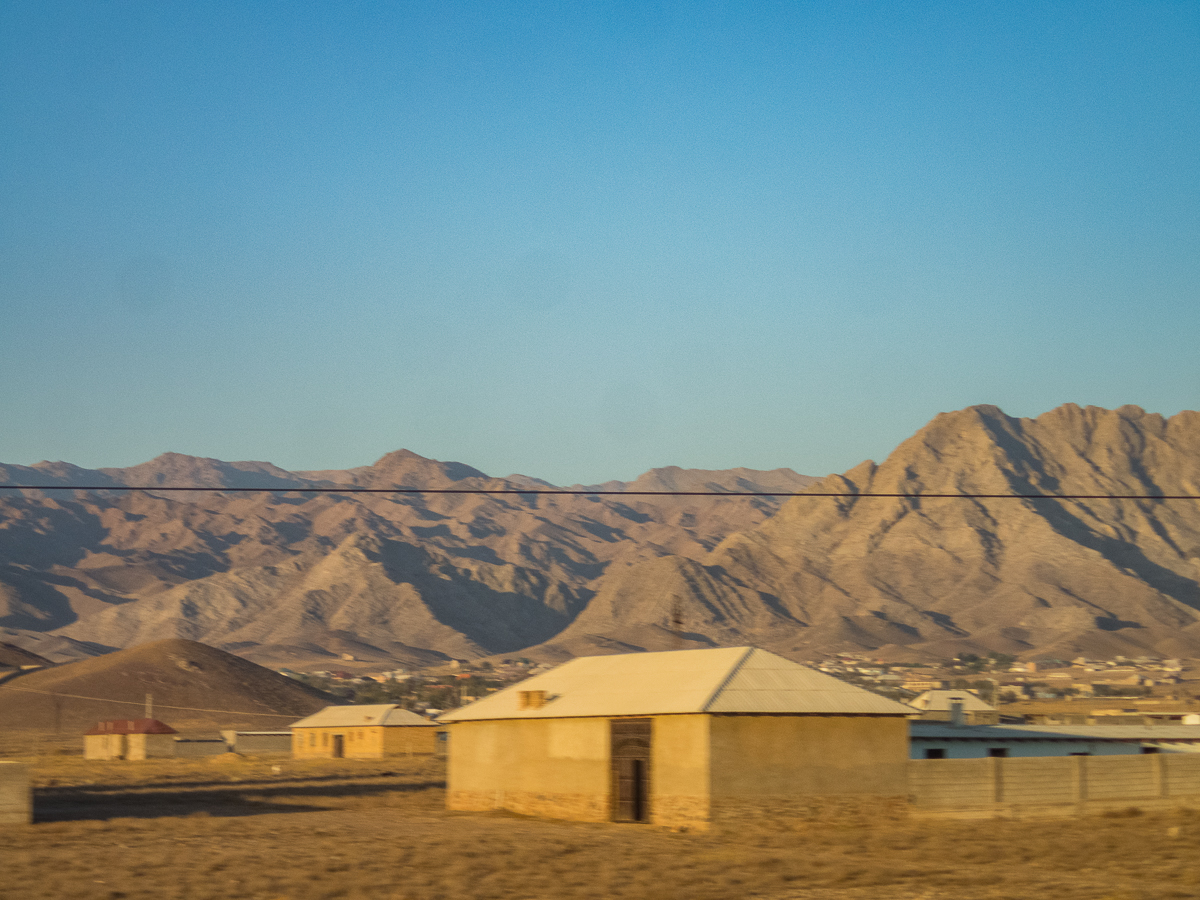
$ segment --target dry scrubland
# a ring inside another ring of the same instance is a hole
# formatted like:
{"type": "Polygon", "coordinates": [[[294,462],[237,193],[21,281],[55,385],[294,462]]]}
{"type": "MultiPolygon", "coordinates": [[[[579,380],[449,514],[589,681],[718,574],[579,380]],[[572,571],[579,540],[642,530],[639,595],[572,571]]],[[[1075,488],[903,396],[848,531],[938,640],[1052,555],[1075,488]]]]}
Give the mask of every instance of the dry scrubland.
{"type": "Polygon", "coordinates": [[[37,789],[38,823],[0,832],[0,899],[46,898],[430,898],[823,898],[948,900],[1052,896],[1059,900],[1139,900],[1200,897],[1200,814],[1133,814],[1077,820],[926,822],[904,825],[780,828],[767,823],[731,832],[673,833],[645,826],[567,824],[500,815],[452,814],[443,810],[442,763],[432,760],[312,761],[228,759],[105,764],[54,756],[30,759],[37,789]]]}

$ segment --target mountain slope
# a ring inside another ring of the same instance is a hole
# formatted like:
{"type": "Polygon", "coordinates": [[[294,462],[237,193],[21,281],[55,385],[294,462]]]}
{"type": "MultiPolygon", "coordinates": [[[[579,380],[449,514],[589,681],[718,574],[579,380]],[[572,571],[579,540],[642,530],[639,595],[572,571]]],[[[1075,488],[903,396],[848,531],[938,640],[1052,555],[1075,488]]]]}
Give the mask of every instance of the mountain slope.
{"type": "Polygon", "coordinates": [[[1067,405],[1033,420],[1010,418],[992,406],[940,415],[877,466],[869,462],[816,486],[852,495],[844,499],[794,497],[759,527],[731,536],[699,561],[665,558],[646,562],[605,582],[588,608],[552,644],[567,651],[620,625],[625,642],[641,627],[654,641],[675,615],[682,631],[708,635],[722,642],[750,641],[798,655],[838,648],[878,648],[895,645],[945,656],[964,649],[1065,656],[1141,652],[1200,655],[1200,501],[1020,500],[1013,494],[1200,494],[1200,413],[1184,412],[1167,420],[1130,406],[1113,411],[1067,405]],[[853,498],[864,493],[997,493],[1011,498],[990,500],[853,498]]]}
{"type": "Polygon", "coordinates": [[[939,415],[878,465],[870,462],[818,482],[790,471],[652,469],[636,480],[603,486],[629,496],[464,495],[308,495],[287,492],[298,485],[527,488],[545,484],[527,476],[492,478],[464,464],[431,460],[400,450],[357,470],[289,473],[265,463],[232,463],[167,454],[141,466],[92,472],[58,463],[0,469],[9,482],[37,477],[75,484],[262,484],[266,493],[0,494],[0,628],[7,640],[57,660],[168,637],[202,640],[272,664],[314,663],[348,654],[403,665],[517,652],[559,659],[576,653],[753,643],[791,656],[810,657],[838,648],[940,656],[994,650],[1031,656],[1200,655],[1200,501],[1017,499],[1016,494],[1200,494],[1200,413],[1184,412],[1168,419],[1128,406],[1114,411],[1068,405],[1033,419],[1017,419],[987,405],[939,415]],[[809,487],[846,497],[639,496],[633,491],[797,491],[809,487]],[[999,494],[1000,498],[937,499],[909,494],[999,494]]]}
{"type": "MultiPolygon", "coordinates": [[[[9,483],[240,487],[263,486],[266,493],[0,493],[0,628],[32,636],[50,633],[76,642],[63,648],[64,659],[86,646],[124,647],[174,636],[235,649],[246,657],[279,663],[337,657],[347,641],[356,642],[354,654],[409,665],[518,650],[554,636],[586,605],[603,574],[663,554],[700,557],[732,532],[760,523],[782,502],[773,497],[541,497],[533,495],[290,495],[287,488],[324,486],[513,489],[546,485],[523,475],[497,480],[461,463],[434,461],[403,450],[386,455],[373,465],[342,471],[289,473],[263,462],[235,462],[166,454],[139,466],[90,472],[61,463],[0,470],[9,483]]],[[[672,468],[653,472],[616,490],[671,481],[715,486],[724,490],[795,490],[813,481],[788,470],[705,472],[672,468]]]]}
{"type": "Polygon", "coordinates": [[[222,728],[259,728],[278,729],[331,703],[329,696],[234,655],[191,641],[166,640],[34,672],[0,685],[0,719],[15,728],[77,734],[104,718],[140,718],[144,713],[147,695],[152,698],[154,715],[181,730],[216,730],[222,728]]]}

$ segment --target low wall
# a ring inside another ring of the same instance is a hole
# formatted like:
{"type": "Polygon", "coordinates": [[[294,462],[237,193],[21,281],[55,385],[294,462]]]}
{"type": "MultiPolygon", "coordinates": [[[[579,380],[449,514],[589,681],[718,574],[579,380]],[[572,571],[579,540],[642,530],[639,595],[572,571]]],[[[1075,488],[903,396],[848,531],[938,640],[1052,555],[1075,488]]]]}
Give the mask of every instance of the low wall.
{"type": "Polygon", "coordinates": [[[1134,756],[1095,757],[1091,756],[965,759],[953,760],[917,760],[909,762],[909,790],[912,811],[914,815],[979,817],[996,816],[1068,815],[1131,807],[1157,808],[1183,806],[1200,806],[1200,754],[1145,754],[1134,756]]]}
{"type": "Polygon", "coordinates": [[[229,747],[223,738],[174,738],[172,749],[172,755],[177,758],[201,758],[222,755],[229,751],[229,747]]]}
{"type": "Polygon", "coordinates": [[[25,766],[16,762],[0,761],[0,825],[27,824],[32,821],[32,795],[28,773],[25,766]]]}
{"type": "Polygon", "coordinates": [[[237,732],[232,735],[232,742],[234,751],[240,754],[257,755],[292,755],[292,736],[290,731],[283,732],[237,732]]]}

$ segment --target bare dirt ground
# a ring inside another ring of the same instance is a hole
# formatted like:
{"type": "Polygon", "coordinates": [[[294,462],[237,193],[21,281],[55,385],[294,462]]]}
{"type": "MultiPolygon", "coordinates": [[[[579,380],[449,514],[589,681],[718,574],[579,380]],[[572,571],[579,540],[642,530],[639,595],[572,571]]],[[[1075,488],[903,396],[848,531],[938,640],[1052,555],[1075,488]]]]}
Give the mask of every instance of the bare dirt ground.
{"type": "Polygon", "coordinates": [[[36,789],[36,823],[0,831],[0,899],[52,898],[264,898],[270,900],[385,898],[391,900],[593,898],[768,898],[778,900],[945,900],[1053,897],[1057,900],[1150,900],[1200,897],[1200,815],[1183,812],[1066,819],[913,822],[902,825],[785,827],[768,821],[729,832],[677,833],[641,825],[560,823],[513,816],[452,813],[443,810],[443,765],[438,760],[304,761],[238,758],[108,763],[61,756],[29,758],[36,789]]]}

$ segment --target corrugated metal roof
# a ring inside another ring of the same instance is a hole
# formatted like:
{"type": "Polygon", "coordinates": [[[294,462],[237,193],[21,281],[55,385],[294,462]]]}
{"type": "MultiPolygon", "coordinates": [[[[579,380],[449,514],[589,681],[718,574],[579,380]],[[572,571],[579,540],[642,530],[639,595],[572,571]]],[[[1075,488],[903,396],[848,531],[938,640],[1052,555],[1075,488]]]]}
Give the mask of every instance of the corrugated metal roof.
{"type": "Polygon", "coordinates": [[[884,715],[912,714],[906,706],[835,678],[765,651],[755,649],[751,651],[728,683],[709,704],[706,711],[717,713],[785,713],[884,715]]]}
{"type": "Polygon", "coordinates": [[[990,741],[1013,740],[1081,741],[1155,741],[1200,742],[1200,726],[1176,725],[1143,726],[1139,725],[978,725],[954,726],[942,723],[911,721],[910,726],[911,739],[938,740],[979,740],[990,741]]]}
{"type": "Polygon", "coordinates": [[[376,704],[374,705],[345,705],[329,706],[312,715],[291,724],[289,728],[306,727],[342,727],[389,726],[432,726],[432,722],[417,714],[392,704],[376,704]]]}
{"type": "Polygon", "coordinates": [[[461,708],[443,714],[438,721],[449,722],[490,719],[636,716],[694,713],[842,714],[904,716],[912,713],[908,707],[756,648],[741,647],[580,657],[461,708]],[[523,708],[522,693],[545,691],[545,704],[539,708],[523,708]]]}
{"type": "Polygon", "coordinates": [[[144,718],[140,719],[103,720],[83,734],[87,735],[116,734],[177,734],[176,730],[157,719],[144,718]]]}

